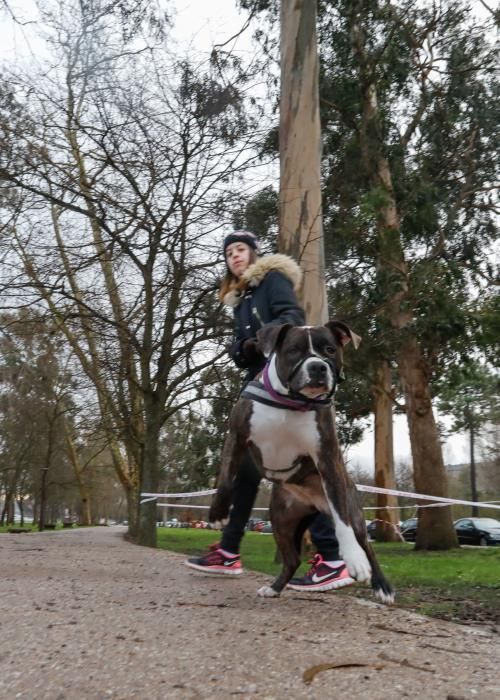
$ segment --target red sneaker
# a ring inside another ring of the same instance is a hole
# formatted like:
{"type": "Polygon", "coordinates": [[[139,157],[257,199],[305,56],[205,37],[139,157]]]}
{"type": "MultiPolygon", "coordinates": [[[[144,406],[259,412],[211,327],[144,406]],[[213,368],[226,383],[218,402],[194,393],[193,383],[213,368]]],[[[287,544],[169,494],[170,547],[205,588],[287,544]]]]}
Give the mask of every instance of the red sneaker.
{"type": "Polygon", "coordinates": [[[311,569],[301,578],[293,578],[286,586],[294,590],[315,592],[332,590],[351,585],[356,582],[350,576],[345,564],[343,563],[337,567],[333,568],[326,563],[321,555],[317,553],[312,560],[309,561],[312,565],[311,569]]]}
{"type": "Polygon", "coordinates": [[[217,544],[217,549],[215,544],[211,546],[209,553],[199,558],[191,558],[185,561],[185,565],[196,570],[209,574],[226,575],[240,575],[243,571],[241,563],[240,554],[236,555],[228,556],[219,549],[217,544]]]}

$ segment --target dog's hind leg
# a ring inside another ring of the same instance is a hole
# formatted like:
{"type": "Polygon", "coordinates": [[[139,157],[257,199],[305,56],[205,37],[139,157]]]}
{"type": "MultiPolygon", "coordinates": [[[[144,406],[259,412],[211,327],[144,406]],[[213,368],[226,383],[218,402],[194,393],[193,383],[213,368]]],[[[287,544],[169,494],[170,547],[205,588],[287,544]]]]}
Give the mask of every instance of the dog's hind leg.
{"type": "Polygon", "coordinates": [[[270,510],[274,536],[282,561],[282,569],[280,573],[270,586],[263,586],[258,591],[258,595],[262,597],[278,597],[296,571],[301,561],[301,549],[303,536],[317,510],[295,498],[292,494],[288,493],[279,485],[274,485],[272,494],[270,510]]]}
{"type": "Polygon", "coordinates": [[[240,443],[237,436],[230,432],[226,439],[223,449],[220,469],[217,478],[216,486],[217,490],[213,497],[209,513],[209,522],[213,523],[218,527],[225,525],[228,519],[232,498],[234,479],[245,448],[240,443]]]}
{"type": "Polygon", "coordinates": [[[232,410],[229,421],[229,428],[223,448],[220,467],[217,476],[216,484],[217,490],[214,496],[209,513],[209,522],[214,523],[219,526],[227,523],[231,502],[234,479],[242,457],[247,447],[249,432],[249,422],[252,410],[251,402],[244,399],[239,399],[232,410]]]}

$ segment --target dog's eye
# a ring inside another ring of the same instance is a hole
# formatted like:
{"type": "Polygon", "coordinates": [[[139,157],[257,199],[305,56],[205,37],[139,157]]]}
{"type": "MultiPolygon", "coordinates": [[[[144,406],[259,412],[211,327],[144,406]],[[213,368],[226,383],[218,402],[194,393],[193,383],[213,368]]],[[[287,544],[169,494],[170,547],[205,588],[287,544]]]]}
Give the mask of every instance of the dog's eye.
{"type": "Polygon", "coordinates": [[[329,345],[325,347],[324,348],[324,352],[328,354],[335,354],[336,350],[334,346],[329,345]]]}
{"type": "Polygon", "coordinates": [[[300,349],[296,346],[289,346],[286,351],[286,352],[291,354],[295,354],[298,352],[300,352],[300,349]]]}

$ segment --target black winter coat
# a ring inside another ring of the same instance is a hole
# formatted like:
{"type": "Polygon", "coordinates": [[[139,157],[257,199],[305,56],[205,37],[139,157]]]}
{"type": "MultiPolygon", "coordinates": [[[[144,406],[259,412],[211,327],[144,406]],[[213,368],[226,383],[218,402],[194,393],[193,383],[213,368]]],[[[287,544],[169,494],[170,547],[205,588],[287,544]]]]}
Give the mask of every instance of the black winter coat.
{"type": "Polygon", "coordinates": [[[255,338],[258,330],[267,325],[280,325],[286,323],[294,325],[305,325],[305,315],[298,303],[294,289],[301,277],[300,269],[292,259],[282,255],[276,255],[261,259],[247,270],[248,284],[242,296],[237,299],[233,309],[234,317],[234,337],[229,353],[237,366],[248,370],[244,381],[251,381],[265,366],[265,356],[256,357],[253,354],[250,360],[245,355],[242,344],[248,339],[255,338]]]}

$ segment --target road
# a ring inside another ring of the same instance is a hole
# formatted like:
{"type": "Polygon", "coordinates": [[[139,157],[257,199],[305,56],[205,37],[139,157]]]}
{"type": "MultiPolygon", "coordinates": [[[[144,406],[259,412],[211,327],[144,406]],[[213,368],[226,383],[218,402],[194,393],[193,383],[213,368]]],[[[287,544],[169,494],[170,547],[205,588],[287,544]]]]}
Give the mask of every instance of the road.
{"type": "Polygon", "coordinates": [[[403,698],[442,700],[492,700],[500,697],[500,639],[488,630],[428,619],[401,609],[355,599],[346,591],[308,594],[287,591],[279,600],[257,598],[255,592],[268,578],[251,572],[228,580],[200,575],[182,566],[182,555],[139,547],[124,540],[124,527],[102,527],[39,533],[0,535],[1,608],[0,613],[0,698],[28,700],[192,700],[248,698],[258,700],[345,698],[349,700],[399,700],[403,698]]]}

